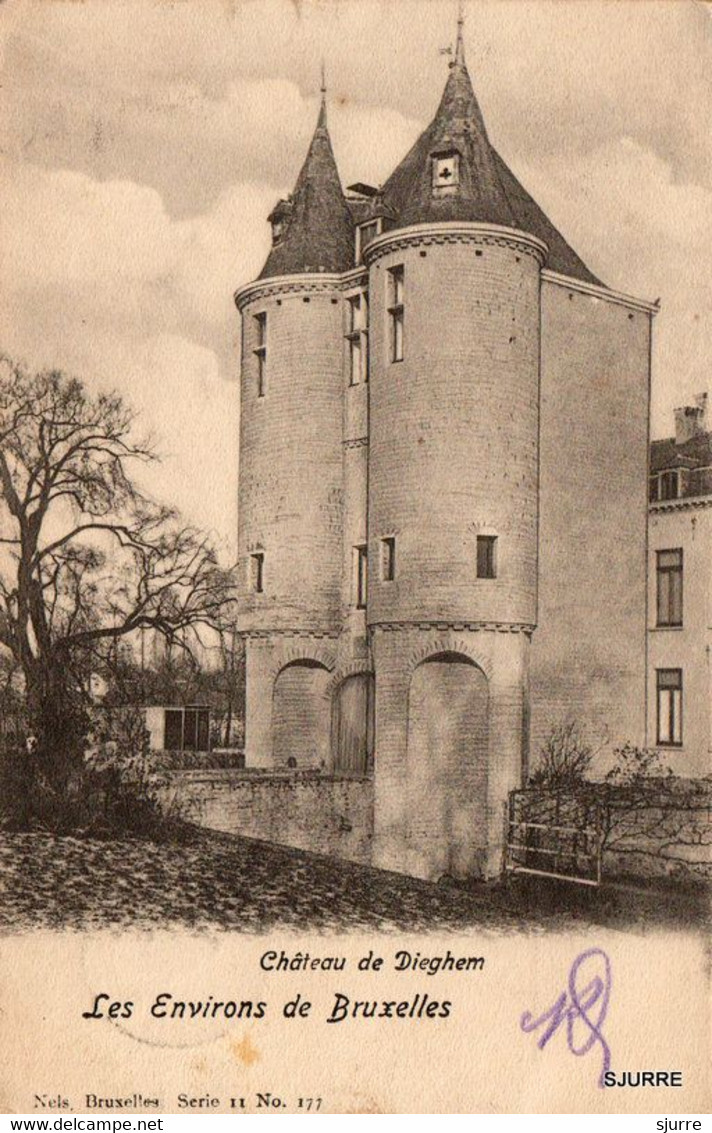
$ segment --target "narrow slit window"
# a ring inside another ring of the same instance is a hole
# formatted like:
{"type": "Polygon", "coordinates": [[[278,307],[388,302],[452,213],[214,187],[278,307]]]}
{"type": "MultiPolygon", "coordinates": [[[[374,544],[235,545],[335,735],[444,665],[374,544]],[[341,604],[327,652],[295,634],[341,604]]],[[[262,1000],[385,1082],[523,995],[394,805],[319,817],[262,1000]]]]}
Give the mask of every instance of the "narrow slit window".
{"type": "Polygon", "coordinates": [[[682,746],[682,669],[661,669],[656,671],[657,685],[657,743],[666,746],[682,746]]]}
{"type": "Polygon", "coordinates": [[[349,380],[351,387],[368,381],[368,295],[363,292],[349,298],[348,303],[348,331],[346,336],[348,344],[349,356],[349,380]]]}
{"type": "Polygon", "coordinates": [[[255,553],[250,556],[251,578],[251,587],[254,593],[264,593],[264,561],[265,557],[263,552],[255,553]]]}
{"type": "Polygon", "coordinates": [[[381,540],[381,575],[382,581],[387,582],[394,581],[396,569],[396,542],[395,537],[386,537],[381,540]]]}
{"type": "Polygon", "coordinates": [[[367,601],[368,571],[367,545],[359,545],[354,548],[355,589],[356,605],[357,609],[365,609],[367,601]]]}
{"type": "Polygon", "coordinates": [[[497,542],[497,536],[484,535],[477,537],[477,577],[483,579],[492,579],[496,578],[497,568],[496,556],[497,542]]]}
{"type": "Polygon", "coordinates": [[[681,627],[683,623],[683,552],[681,548],[657,551],[657,626],[662,627],[681,627]]]}
{"type": "Polygon", "coordinates": [[[264,397],[266,390],[267,336],[267,316],[266,311],[255,315],[256,346],[254,350],[257,366],[257,397],[264,397]]]}
{"type": "Polygon", "coordinates": [[[403,361],[404,353],[404,271],[403,264],[389,269],[388,274],[388,309],[390,328],[390,358],[391,362],[403,361]]]}

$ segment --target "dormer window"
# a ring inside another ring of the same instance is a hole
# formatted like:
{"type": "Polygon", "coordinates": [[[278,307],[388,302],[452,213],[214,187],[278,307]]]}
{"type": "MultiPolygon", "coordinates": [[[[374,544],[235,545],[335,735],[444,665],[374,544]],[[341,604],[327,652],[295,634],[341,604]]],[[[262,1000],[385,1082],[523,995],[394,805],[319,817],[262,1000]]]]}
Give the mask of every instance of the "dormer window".
{"type": "Polygon", "coordinates": [[[356,231],[355,258],[357,264],[362,262],[363,256],[363,251],[367,244],[382,232],[383,228],[383,221],[382,217],[377,217],[357,226],[356,231]]]}
{"type": "Polygon", "coordinates": [[[684,493],[684,469],[669,469],[653,474],[650,478],[650,490],[649,497],[652,502],[679,499],[684,493]]]}
{"type": "Polygon", "coordinates": [[[277,244],[282,238],[285,233],[287,223],[292,207],[290,199],[286,199],[279,202],[268,218],[272,229],[272,240],[273,244],[277,244]]]}
{"type": "Polygon", "coordinates": [[[432,185],[434,194],[438,196],[447,194],[456,191],[459,185],[460,173],[460,155],[456,150],[432,154],[432,185]]]}

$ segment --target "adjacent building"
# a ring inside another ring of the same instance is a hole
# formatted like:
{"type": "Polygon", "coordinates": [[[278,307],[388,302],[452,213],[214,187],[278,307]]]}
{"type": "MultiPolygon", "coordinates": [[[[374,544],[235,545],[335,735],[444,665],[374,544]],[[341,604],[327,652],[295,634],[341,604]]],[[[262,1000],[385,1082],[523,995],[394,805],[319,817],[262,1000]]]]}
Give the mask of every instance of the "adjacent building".
{"type": "Polygon", "coordinates": [[[675,436],[652,442],[649,493],[649,553],[650,559],[648,721],[649,743],[664,752],[666,762],[681,777],[708,776],[712,770],[712,683],[710,659],[712,648],[712,433],[709,428],[709,398],[705,392],[698,397],[694,405],[675,409],[675,436]]]}
{"type": "Polygon", "coordinates": [[[325,101],[294,191],[271,212],[273,246],[259,278],[236,293],[242,328],[239,512],[240,629],[246,640],[246,765],[319,767],[325,775],[373,778],[373,864],[425,877],[491,875],[500,871],[506,798],[525,779],[529,759],[556,725],[573,718],[598,747],[646,740],[646,525],[652,304],[610,290],[591,272],[517,179],[491,142],[466,68],[461,25],[445,88],[433,120],[383,185],[342,188],[330,141],[325,101]]]}

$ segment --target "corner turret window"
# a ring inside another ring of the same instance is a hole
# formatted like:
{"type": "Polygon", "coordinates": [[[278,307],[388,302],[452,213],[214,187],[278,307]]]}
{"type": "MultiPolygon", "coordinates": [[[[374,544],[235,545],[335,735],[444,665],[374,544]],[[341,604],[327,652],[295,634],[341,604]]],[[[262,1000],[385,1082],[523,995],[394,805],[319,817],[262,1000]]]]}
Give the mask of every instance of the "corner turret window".
{"type": "Polygon", "coordinates": [[[254,350],[257,366],[257,397],[264,397],[266,390],[267,335],[267,315],[265,311],[254,316],[255,326],[256,346],[254,350]]]}
{"type": "Polygon", "coordinates": [[[355,259],[357,264],[361,263],[363,258],[363,251],[368,243],[382,232],[383,219],[380,216],[369,221],[357,226],[355,236],[355,259]]]}
{"type": "Polygon", "coordinates": [[[348,331],[346,336],[348,344],[349,356],[349,382],[352,387],[368,381],[368,296],[365,291],[348,298],[348,331]]]}
{"type": "Polygon", "coordinates": [[[459,185],[460,177],[460,154],[455,150],[441,153],[433,154],[431,158],[432,164],[432,184],[434,196],[444,195],[456,191],[459,185]]]}
{"type": "Polygon", "coordinates": [[[480,579],[492,579],[496,578],[497,570],[496,553],[497,537],[489,535],[477,536],[477,577],[480,579]]]}
{"type": "Polygon", "coordinates": [[[263,552],[259,552],[250,555],[250,582],[251,590],[255,593],[264,593],[264,563],[265,557],[263,552]]]}
{"type": "Polygon", "coordinates": [[[368,560],[367,547],[365,544],[354,547],[354,582],[355,602],[357,609],[365,609],[367,602],[368,568],[368,560]]]}
{"type": "Polygon", "coordinates": [[[402,264],[388,270],[388,309],[390,328],[390,362],[396,362],[403,360],[404,354],[404,268],[402,264]]]}

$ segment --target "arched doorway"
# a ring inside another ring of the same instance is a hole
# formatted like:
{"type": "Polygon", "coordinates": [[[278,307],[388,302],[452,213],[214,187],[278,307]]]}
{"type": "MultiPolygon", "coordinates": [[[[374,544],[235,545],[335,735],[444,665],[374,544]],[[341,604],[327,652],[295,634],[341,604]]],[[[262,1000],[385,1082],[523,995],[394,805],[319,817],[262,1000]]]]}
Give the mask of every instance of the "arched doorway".
{"type": "Polygon", "coordinates": [[[374,730],[374,681],[372,673],[362,672],[347,676],[338,686],[334,695],[332,721],[332,754],[334,771],[364,775],[373,768],[374,730]]]}
{"type": "Polygon", "coordinates": [[[275,766],[317,767],[326,766],[329,758],[329,704],[327,686],[331,675],[321,663],[310,660],[300,660],[291,663],[280,671],[274,683],[273,696],[273,761],[275,766]]]}
{"type": "Polygon", "coordinates": [[[484,673],[466,656],[456,653],[439,653],[420,663],[412,675],[408,707],[407,768],[406,782],[408,847],[411,873],[434,880],[444,874],[461,877],[476,876],[482,872],[487,836],[488,705],[488,684],[484,673]]]}

